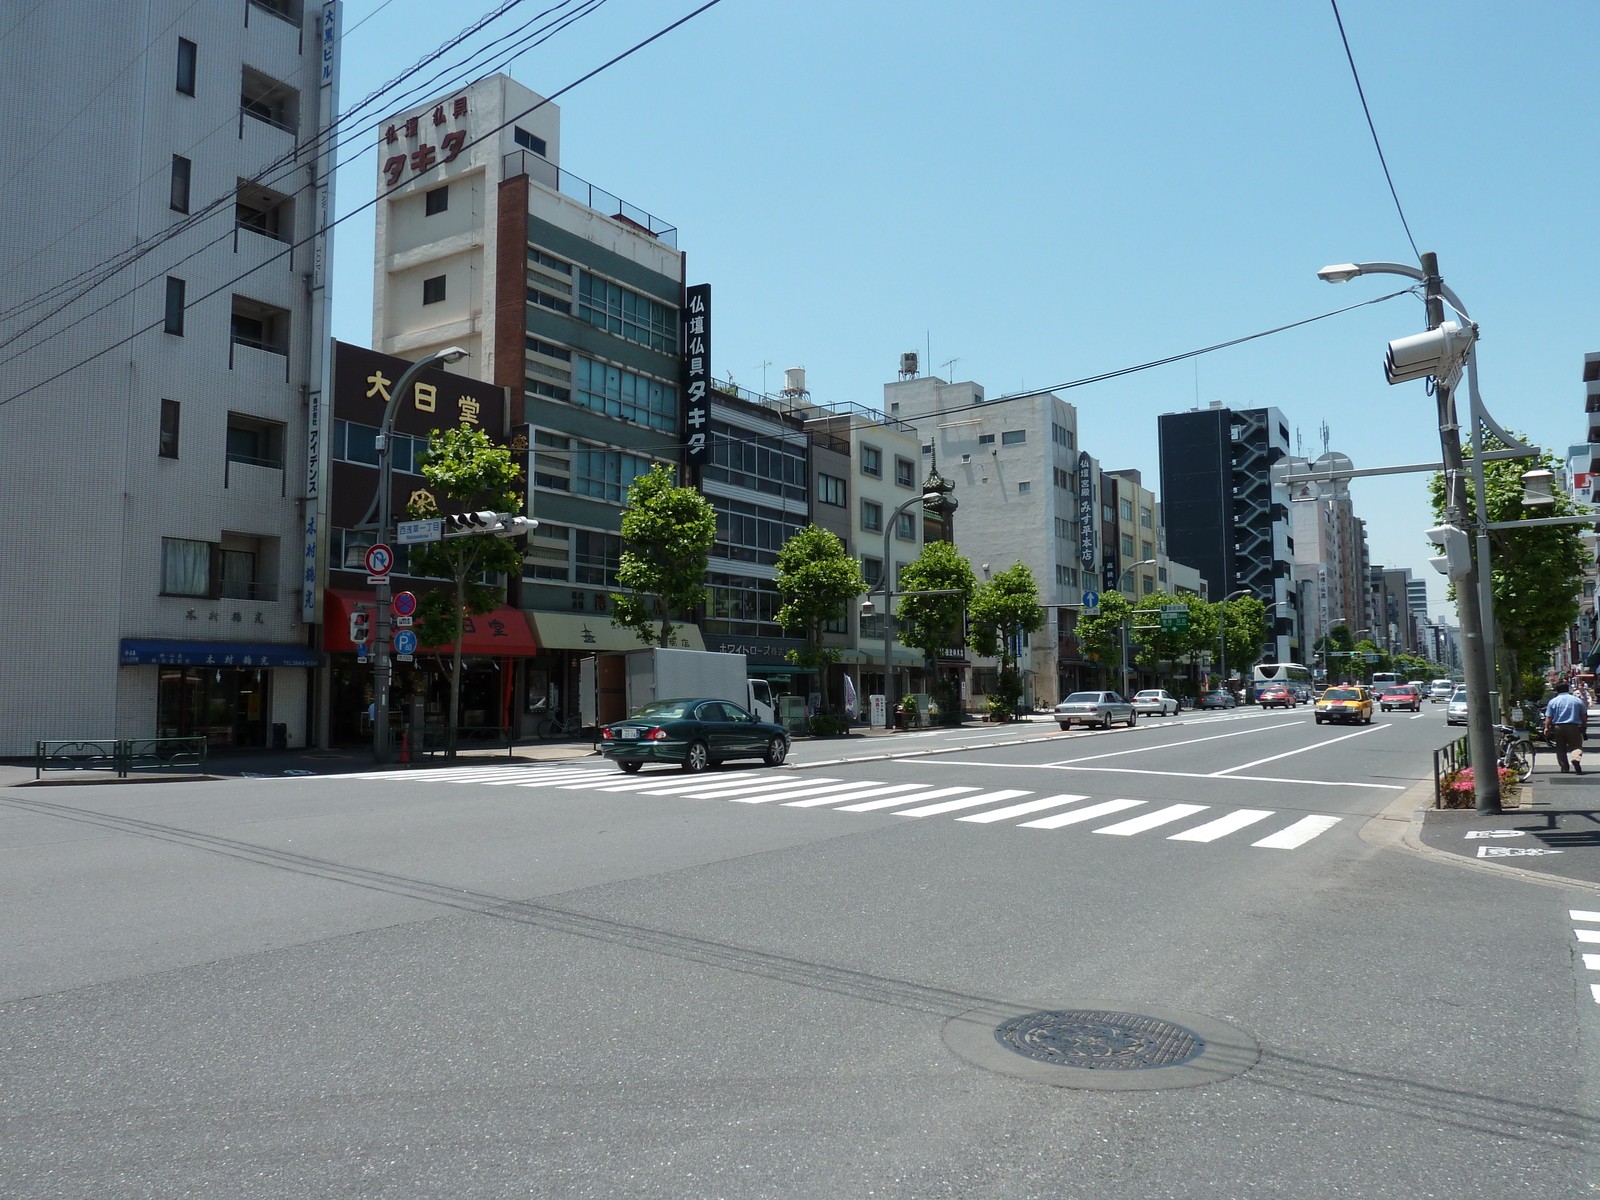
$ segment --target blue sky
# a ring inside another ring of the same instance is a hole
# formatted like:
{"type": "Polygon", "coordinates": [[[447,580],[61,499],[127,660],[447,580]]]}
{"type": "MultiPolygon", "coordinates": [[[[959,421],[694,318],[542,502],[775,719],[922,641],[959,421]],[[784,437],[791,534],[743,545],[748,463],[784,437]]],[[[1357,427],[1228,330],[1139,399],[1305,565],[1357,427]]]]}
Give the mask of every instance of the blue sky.
{"type": "MultiPolygon", "coordinates": [[[[563,166],[678,226],[691,280],[714,285],[716,373],[755,388],[802,364],[815,395],[876,405],[902,351],[931,346],[934,373],[982,382],[990,395],[1078,378],[1229,339],[1397,289],[1376,278],[1330,287],[1314,277],[1329,262],[1412,258],[1371,143],[1327,3],[1097,4],[728,0],[563,98],[563,166]]],[[[1344,3],[1340,7],[1410,227],[1481,325],[1480,372],[1488,407],[1505,424],[1558,451],[1584,437],[1582,353],[1597,349],[1594,65],[1600,7],[1591,3],[1344,3]]],[[[1436,460],[1438,432],[1421,383],[1387,387],[1381,374],[1384,343],[1422,328],[1421,303],[1405,297],[1234,349],[1063,394],[1078,406],[1082,444],[1110,467],[1157,473],[1156,415],[1218,400],[1235,407],[1278,406],[1314,452],[1325,420],[1333,445],[1363,466],[1436,460]]],[[[389,0],[345,45],[343,93],[347,103],[386,80],[492,5],[389,0]]],[[[692,0],[611,0],[512,67],[512,76],[547,94],[695,6],[692,0]]],[[[1409,567],[1429,581],[1434,611],[1444,611],[1442,579],[1426,565],[1424,476],[1357,482],[1356,509],[1369,523],[1373,561],[1409,567]]],[[[336,238],[336,336],[366,345],[370,336],[372,226],[369,212],[342,224],[336,238]]],[[[342,171],[339,211],[371,198],[376,173],[369,153],[342,171]]],[[[347,0],[347,29],[379,8],[379,0],[347,0]]]]}

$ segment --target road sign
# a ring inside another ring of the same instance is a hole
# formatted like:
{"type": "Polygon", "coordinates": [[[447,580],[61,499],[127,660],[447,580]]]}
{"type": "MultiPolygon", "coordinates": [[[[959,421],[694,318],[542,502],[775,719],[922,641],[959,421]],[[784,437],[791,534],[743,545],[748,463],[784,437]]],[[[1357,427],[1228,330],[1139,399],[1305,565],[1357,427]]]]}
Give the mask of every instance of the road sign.
{"type": "Polygon", "coordinates": [[[443,522],[442,518],[398,522],[396,528],[397,542],[403,545],[427,543],[442,540],[443,522]]]}
{"type": "Polygon", "coordinates": [[[399,617],[410,617],[415,613],[417,604],[416,596],[408,591],[401,591],[392,598],[391,605],[393,613],[399,617]]]}
{"type": "Polygon", "coordinates": [[[1089,611],[1097,610],[1100,606],[1101,593],[1094,591],[1085,591],[1082,595],[1082,606],[1084,610],[1089,611]]]}
{"type": "Polygon", "coordinates": [[[1189,615],[1186,607],[1182,607],[1179,612],[1169,615],[1164,608],[1160,618],[1160,627],[1163,632],[1187,632],[1189,628],[1189,615]]]}
{"type": "Polygon", "coordinates": [[[411,629],[399,629],[392,636],[392,644],[397,655],[411,655],[415,653],[418,642],[417,634],[411,629]]]}
{"type": "Polygon", "coordinates": [[[369,576],[386,577],[393,567],[394,557],[391,547],[381,542],[368,548],[365,555],[365,563],[369,576]]]}
{"type": "Polygon", "coordinates": [[[1363,655],[1364,661],[1370,664],[1379,662],[1380,654],[1368,652],[1363,655]]]}
{"type": "Polygon", "coordinates": [[[1160,608],[1161,615],[1165,616],[1188,615],[1189,609],[1187,605],[1183,604],[1172,604],[1170,605],[1162,605],[1160,608]]]}

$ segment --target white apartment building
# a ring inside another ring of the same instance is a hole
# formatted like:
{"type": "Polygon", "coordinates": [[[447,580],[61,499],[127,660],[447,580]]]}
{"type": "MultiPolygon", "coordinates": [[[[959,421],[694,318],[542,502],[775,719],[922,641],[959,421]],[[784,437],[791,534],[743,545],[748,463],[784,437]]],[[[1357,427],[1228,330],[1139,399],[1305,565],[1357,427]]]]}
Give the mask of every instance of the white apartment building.
{"type": "Polygon", "coordinates": [[[312,139],[338,85],[337,7],[276,0],[197,5],[185,0],[141,0],[132,4],[26,6],[0,46],[7,111],[34,114],[20,151],[27,161],[4,180],[7,235],[0,243],[7,369],[0,390],[0,470],[7,611],[0,635],[0,754],[31,753],[35,739],[197,736],[220,748],[304,744],[312,653],[298,602],[309,397],[320,390],[325,290],[311,238],[321,184],[312,139]]]}

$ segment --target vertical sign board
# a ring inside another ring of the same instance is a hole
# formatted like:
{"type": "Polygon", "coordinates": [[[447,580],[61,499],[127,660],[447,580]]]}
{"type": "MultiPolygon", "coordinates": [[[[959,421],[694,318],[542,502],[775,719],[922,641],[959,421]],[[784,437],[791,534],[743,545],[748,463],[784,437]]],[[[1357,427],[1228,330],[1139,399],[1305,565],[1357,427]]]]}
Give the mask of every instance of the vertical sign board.
{"type": "Polygon", "coordinates": [[[1107,547],[1103,552],[1102,592],[1117,592],[1120,579],[1117,550],[1113,547],[1107,547]]]}
{"type": "Polygon", "coordinates": [[[1080,452],[1078,459],[1077,479],[1078,517],[1080,543],[1079,548],[1079,559],[1084,569],[1091,573],[1095,567],[1095,535],[1092,460],[1087,452],[1080,452]]]}
{"type": "Polygon", "coordinates": [[[684,389],[682,413],[686,463],[693,468],[702,465],[708,458],[707,434],[706,429],[709,417],[710,355],[710,287],[707,283],[686,288],[684,317],[684,389]]]}

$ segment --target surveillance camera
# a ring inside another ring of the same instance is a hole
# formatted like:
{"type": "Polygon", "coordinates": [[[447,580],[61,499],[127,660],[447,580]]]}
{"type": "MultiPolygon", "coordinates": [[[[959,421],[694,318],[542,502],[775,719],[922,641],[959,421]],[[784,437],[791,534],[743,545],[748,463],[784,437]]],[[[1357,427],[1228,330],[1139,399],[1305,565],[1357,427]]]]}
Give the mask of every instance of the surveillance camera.
{"type": "Polygon", "coordinates": [[[1431,376],[1450,382],[1458,375],[1464,358],[1476,338],[1476,329],[1469,327],[1464,329],[1455,322],[1445,322],[1437,329],[1389,342],[1384,371],[1389,383],[1394,384],[1431,376]]]}

